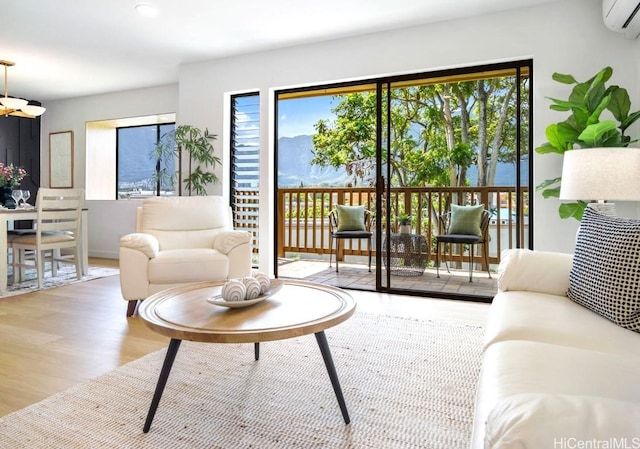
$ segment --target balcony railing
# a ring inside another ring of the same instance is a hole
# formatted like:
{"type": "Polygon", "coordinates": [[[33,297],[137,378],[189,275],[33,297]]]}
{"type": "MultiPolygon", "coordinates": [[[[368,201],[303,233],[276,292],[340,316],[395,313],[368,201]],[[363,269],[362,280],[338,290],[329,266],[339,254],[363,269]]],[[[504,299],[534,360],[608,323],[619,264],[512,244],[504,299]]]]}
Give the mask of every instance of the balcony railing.
{"type": "MultiPolygon", "coordinates": [[[[516,188],[507,186],[487,187],[406,187],[392,188],[389,204],[382,204],[383,216],[375,218],[383,224],[382,228],[396,232],[398,228],[397,216],[403,212],[412,217],[412,233],[423,235],[429,244],[429,258],[435,261],[435,236],[442,231],[439,217],[450,208],[450,204],[482,204],[493,213],[489,231],[491,241],[489,247],[489,264],[499,264],[501,251],[510,248],[527,246],[528,232],[528,188],[519,188],[521,210],[516,209],[516,188]],[[387,224],[387,209],[390,217],[387,224]]],[[[329,255],[329,238],[328,212],[337,204],[361,205],[375,213],[376,209],[376,197],[374,187],[350,188],[327,187],[323,188],[278,188],[277,208],[278,238],[277,252],[279,257],[285,257],[287,253],[329,255]]],[[[345,241],[339,257],[346,255],[363,256],[369,254],[366,240],[345,241]]],[[[447,256],[447,260],[464,263],[464,246],[451,244],[447,256]]],[[[481,252],[475,256],[474,262],[481,263],[483,256],[481,252]]]]}
{"type": "Polygon", "coordinates": [[[233,213],[234,229],[247,231],[252,234],[252,253],[258,254],[259,230],[259,191],[251,189],[234,189],[234,202],[232,207],[233,213]]]}

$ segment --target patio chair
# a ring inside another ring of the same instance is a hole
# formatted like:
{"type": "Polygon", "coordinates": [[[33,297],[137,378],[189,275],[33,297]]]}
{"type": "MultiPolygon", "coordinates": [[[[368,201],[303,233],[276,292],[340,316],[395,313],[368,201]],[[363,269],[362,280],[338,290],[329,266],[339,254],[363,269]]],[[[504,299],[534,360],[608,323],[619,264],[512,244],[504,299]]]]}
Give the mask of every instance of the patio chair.
{"type": "Polygon", "coordinates": [[[371,272],[372,250],[372,238],[373,232],[371,231],[372,215],[370,211],[365,209],[364,206],[348,206],[338,205],[329,213],[330,239],[330,262],[329,269],[332,265],[333,245],[335,239],[336,267],[336,272],[338,272],[339,241],[347,239],[367,239],[368,243],[368,250],[369,262],[368,266],[369,272],[371,272]]]}
{"type": "MultiPolygon", "coordinates": [[[[446,244],[452,244],[469,245],[469,282],[472,282],[473,271],[474,249],[475,245],[482,245],[484,260],[489,278],[491,277],[488,261],[488,244],[490,240],[488,229],[491,217],[491,212],[484,209],[484,205],[474,206],[464,206],[452,205],[452,209],[440,217],[441,228],[445,231],[436,237],[436,262],[437,278],[440,278],[439,273],[441,245],[445,247],[446,254],[446,244]]],[[[450,273],[446,257],[445,264],[448,273],[450,273]]]]}

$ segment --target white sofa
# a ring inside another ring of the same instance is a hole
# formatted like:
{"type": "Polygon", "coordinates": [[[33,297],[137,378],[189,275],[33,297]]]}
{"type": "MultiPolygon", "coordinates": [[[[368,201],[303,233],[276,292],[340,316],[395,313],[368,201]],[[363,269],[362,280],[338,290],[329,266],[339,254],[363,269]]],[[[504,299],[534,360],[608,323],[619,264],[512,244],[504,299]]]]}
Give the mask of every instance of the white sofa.
{"type": "Polygon", "coordinates": [[[511,250],[504,253],[499,270],[498,292],[491,306],[486,332],[481,374],[477,392],[471,448],[521,448],[640,447],[640,333],[625,329],[569,299],[566,295],[572,263],[572,255],[526,250],[511,250]]]}
{"type": "Polygon", "coordinates": [[[165,289],[195,282],[245,277],[251,275],[251,233],[234,230],[231,209],[221,196],[194,196],[190,197],[156,197],[144,199],[142,207],[137,208],[136,233],[123,236],[120,240],[119,257],[121,289],[123,298],[128,301],[127,316],[133,315],[138,300],[142,300],[153,294],[165,289]]]}

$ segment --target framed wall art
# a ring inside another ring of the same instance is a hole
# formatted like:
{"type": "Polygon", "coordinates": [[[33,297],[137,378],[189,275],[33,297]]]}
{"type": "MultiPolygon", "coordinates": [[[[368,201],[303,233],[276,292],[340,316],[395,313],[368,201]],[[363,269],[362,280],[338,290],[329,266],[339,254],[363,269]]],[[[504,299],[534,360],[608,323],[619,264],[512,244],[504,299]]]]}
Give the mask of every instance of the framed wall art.
{"type": "Polygon", "coordinates": [[[73,163],[73,155],[74,151],[73,144],[73,131],[64,131],[64,132],[49,133],[49,183],[51,188],[73,188],[73,174],[74,170],[73,163]]]}

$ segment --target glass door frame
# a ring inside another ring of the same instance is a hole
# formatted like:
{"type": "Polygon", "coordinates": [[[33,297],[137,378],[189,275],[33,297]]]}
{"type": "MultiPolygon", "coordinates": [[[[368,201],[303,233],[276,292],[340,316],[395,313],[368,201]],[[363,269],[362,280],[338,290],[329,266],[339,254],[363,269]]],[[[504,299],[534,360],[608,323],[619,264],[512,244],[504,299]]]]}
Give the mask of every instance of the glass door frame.
{"type": "Polygon", "coordinates": [[[521,165],[522,147],[526,137],[528,150],[528,188],[529,192],[528,211],[529,220],[526,247],[533,250],[533,211],[533,167],[533,59],[500,63],[465,67],[415,74],[386,77],[377,81],[376,89],[377,99],[376,110],[377,115],[376,138],[377,147],[376,162],[376,216],[385,218],[376,220],[376,248],[385,249],[384,251],[376,251],[376,291],[450,299],[462,299],[480,301],[491,301],[491,297],[432,291],[420,291],[395,288],[392,284],[391,270],[384,270],[384,280],[382,267],[391,265],[391,228],[388,224],[392,223],[391,207],[382,208],[383,203],[391,205],[391,177],[389,172],[391,168],[391,121],[387,120],[383,124],[383,117],[390,117],[391,103],[391,89],[393,84],[428,79],[443,79],[468,76],[468,80],[477,79],[480,73],[514,69],[516,78],[516,99],[522,98],[521,81],[524,77],[529,79],[528,95],[526,100],[529,105],[527,135],[523,136],[521,122],[522,112],[521,107],[522,101],[516,101],[516,165],[516,201],[517,221],[515,241],[517,248],[525,246],[520,224],[524,218],[522,213],[523,209],[522,197],[519,193],[522,179],[521,165]],[[386,160],[383,161],[383,150],[386,150],[386,160]],[[387,260],[382,260],[385,253],[387,260]],[[387,108],[384,115],[383,108],[387,108]],[[383,172],[384,165],[387,171],[383,172]],[[387,225],[385,230],[383,224],[387,225]]]}

